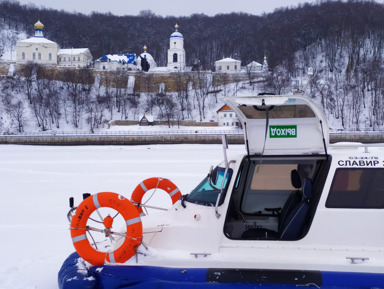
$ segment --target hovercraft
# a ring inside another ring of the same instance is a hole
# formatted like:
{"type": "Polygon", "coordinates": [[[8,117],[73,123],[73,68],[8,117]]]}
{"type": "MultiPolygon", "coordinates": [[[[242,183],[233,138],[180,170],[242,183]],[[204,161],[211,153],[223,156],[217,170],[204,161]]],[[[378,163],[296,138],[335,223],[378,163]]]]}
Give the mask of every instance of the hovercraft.
{"type": "Polygon", "coordinates": [[[77,208],[72,204],[68,215],[72,240],[76,251],[67,258],[59,272],[58,280],[60,289],[95,288],[296,288],[300,287],[319,288],[384,288],[384,226],[380,223],[384,218],[384,147],[380,145],[366,145],[358,143],[346,143],[330,144],[327,121],[321,109],[309,98],[299,95],[285,96],[262,95],[227,99],[226,103],[237,115],[244,131],[246,154],[229,159],[226,154],[226,140],[223,136],[224,161],[210,171],[200,184],[188,194],[183,195],[170,180],[155,178],[142,181],[128,199],[116,193],[104,192],[86,196],[77,208]],[[156,214],[146,214],[148,207],[142,197],[152,188],[166,191],[173,204],[171,208],[156,214]]]}

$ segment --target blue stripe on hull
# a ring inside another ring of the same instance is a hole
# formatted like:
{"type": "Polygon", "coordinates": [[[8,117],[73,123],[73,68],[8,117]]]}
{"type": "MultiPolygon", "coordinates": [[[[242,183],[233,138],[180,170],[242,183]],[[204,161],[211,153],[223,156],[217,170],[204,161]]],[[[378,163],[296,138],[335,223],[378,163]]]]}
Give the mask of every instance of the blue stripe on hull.
{"type": "Polygon", "coordinates": [[[294,270],[236,269],[194,268],[174,268],[143,266],[121,266],[109,265],[97,267],[92,267],[86,272],[77,270],[77,264],[83,260],[74,252],[64,263],[59,272],[58,279],[60,289],[105,289],[148,289],[153,288],[180,289],[193,289],[218,288],[222,289],[237,288],[247,289],[252,288],[268,289],[283,288],[291,289],[301,287],[332,289],[384,288],[384,274],[336,272],[329,272],[294,270]]]}

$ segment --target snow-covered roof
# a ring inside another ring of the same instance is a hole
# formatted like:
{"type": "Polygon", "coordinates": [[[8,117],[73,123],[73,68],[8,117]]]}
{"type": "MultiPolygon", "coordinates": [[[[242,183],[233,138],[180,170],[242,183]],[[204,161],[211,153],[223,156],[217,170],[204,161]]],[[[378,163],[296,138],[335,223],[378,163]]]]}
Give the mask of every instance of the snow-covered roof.
{"type": "Polygon", "coordinates": [[[80,54],[84,53],[89,49],[87,48],[71,48],[69,49],[60,49],[59,48],[58,55],[67,54],[80,54]]]}
{"type": "Polygon", "coordinates": [[[148,121],[149,122],[153,122],[154,120],[153,116],[152,115],[144,114],[139,116],[139,121],[140,121],[145,117],[148,121]]]}
{"type": "Polygon", "coordinates": [[[183,36],[180,32],[176,31],[172,33],[170,37],[173,38],[183,38],[183,36]]]}
{"type": "Polygon", "coordinates": [[[253,61],[246,66],[251,67],[256,67],[261,66],[263,65],[255,61],[253,61]]]}
{"type": "Polygon", "coordinates": [[[57,43],[47,39],[43,37],[38,37],[35,36],[31,37],[27,39],[19,41],[19,42],[28,43],[44,43],[57,44],[57,43]]]}
{"type": "Polygon", "coordinates": [[[240,60],[236,60],[231,58],[223,58],[223,59],[216,61],[216,63],[225,62],[225,63],[232,62],[241,62],[240,60]]]}
{"type": "Polygon", "coordinates": [[[104,61],[108,60],[112,62],[123,62],[129,64],[133,63],[135,61],[136,57],[136,55],[134,54],[112,54],[114,55],[109,54],[107,55],[105,55],[98,59],[97,61],[104,61]]]}

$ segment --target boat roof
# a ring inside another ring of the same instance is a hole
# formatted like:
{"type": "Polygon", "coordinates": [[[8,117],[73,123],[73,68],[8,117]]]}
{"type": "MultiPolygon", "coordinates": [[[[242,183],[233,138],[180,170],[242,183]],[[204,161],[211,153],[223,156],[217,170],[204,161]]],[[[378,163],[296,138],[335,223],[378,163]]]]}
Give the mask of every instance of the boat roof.
{"type": "Polygon", "coordinates": [[[322,110],[314,101],[307,97],[302,95],[259,95],[255,96],[228,98],[225,101],[227,105],[235,111],[243,127],[246,146],[249,155],[273,155],[282,154],[286,155],[309,154],[325,154],[329,145],[329,129],[327,120],[322,110]]]}

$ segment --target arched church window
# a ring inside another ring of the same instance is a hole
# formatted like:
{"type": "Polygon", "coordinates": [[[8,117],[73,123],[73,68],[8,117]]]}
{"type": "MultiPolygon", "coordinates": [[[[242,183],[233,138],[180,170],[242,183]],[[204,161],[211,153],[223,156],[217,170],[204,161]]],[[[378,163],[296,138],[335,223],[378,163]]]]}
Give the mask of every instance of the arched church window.
{"type": "Polygon", "coordinates": [[[51,62],[52,58],[52,53],[49,53],[49,59],[51,62]]]}
{"type": "Polygon", "coordinates": [[[177,53],[174,53],[173,56],[173,62],[178,62],[178,57],[177,53]]]}
{"type": "Polygon", "coordinates": [[[38,55],[38,59],[41,60],[41,53],[39,51],[38,55]]]}
{"type": "Polygon", "coordinates": [[[25,52],[22,52],[22,58],[24,61],[25,57],[25,52]]]}
{"type": "Polygon", "coordinates": [[[34,61],[36,59],[36,55],[34,51],[33,53],[33,56],[32,57],[34,61]]]}

